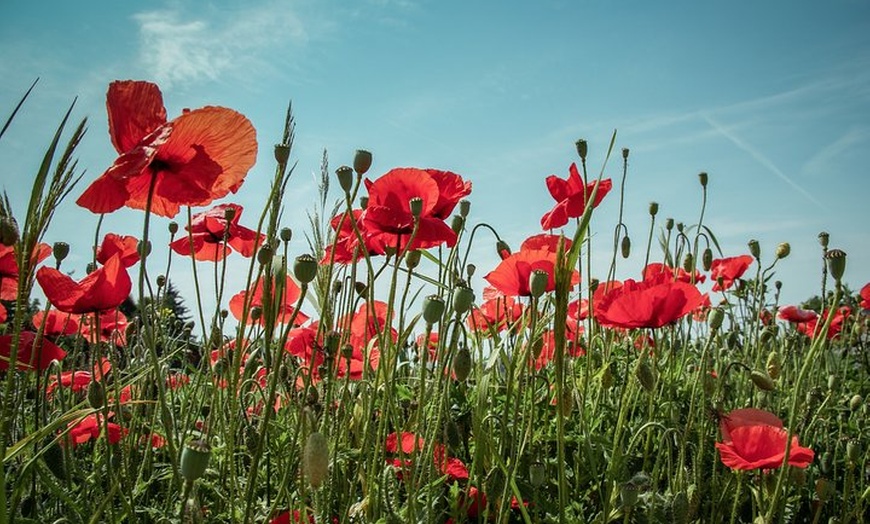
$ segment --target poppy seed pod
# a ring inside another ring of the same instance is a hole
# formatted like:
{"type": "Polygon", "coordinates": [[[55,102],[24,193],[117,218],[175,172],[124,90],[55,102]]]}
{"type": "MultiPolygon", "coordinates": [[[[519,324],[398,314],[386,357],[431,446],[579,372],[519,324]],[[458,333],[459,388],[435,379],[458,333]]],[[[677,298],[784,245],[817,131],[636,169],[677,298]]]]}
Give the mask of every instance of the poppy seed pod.
{"type": "Polygon", "coordinates": [[[827,250],[829,243],[829,233],[824,231],[823,231],[818,234],[818,239],[820,244],[823,249],[827,250]]]}
{"type": "Polygon", "coordinates": [[[354,179],[354,175],[353,170],[351,167],[344,165],[336,169],[336,174],[341,188],[347,195],[353,189],[354,179]]]}
{"type": "Polygon", "coordinates": [[[67,256],[71,247],[65,242],[54,242],[52,249],[53,255],[57,262],[63,261],[67,256]]]}
{"type": "Polygon", "coordinates": [[[665,227],[667,231],[671,231],[674,227],[674,219],[669,217],[670,218],[666,218],[665,225],[665,227]]]}
{"type": "Polygon", "coordinates": [[[320,486],[327,476],[329,463],[329,452],[327,438],[321,433],[316,431],[309,434],[304,448],[303,457],[303,470],[311,486],[315,488],[320,486]]]}
{"type": "Polygon", "coordinates": [[[185,444],[181,454],[180,465],[181,474],[187,481],[192,482],[198,479],[205,473],[210,459],[210,446],[206,440],[201,439],[192,440],[185,444]]]}
{"type": "Polygon", "coordinates": [[[539,461],[535,461],[530,465],[529,470],[529,482],[533,487],[537,488],[543,485],[546,480],[546,469],[543,463],[539,461]]]}
{"type": "Polygon", "coordinates": [[[423,202],[422,198],[418,197],[414,197],[409,200],[409,208],[411,213],[415,218],[419,218],[422,212],[423,208],[423,202]]]}
{"type": "Polygon", "coordinates": [[[229,206],[224,208],[224,217],[227,222],[231,222],[236,216],[237,209],[233,206],[229,206]]]}
{"type": "Polygon", "coordinates": [[[362,150],[360,149],[355,152],[353,163],[354,170],[360,175],[364,175],[371,167],[373,159],[372,153],[366,150],[362,150]]]}
{"type": "Polygon", "coordinates": [[[705,271],[710,271],[712,266],[713,254],[712,250],[708,247],[703,251],[702,256],[702,264],[705,271]]]}
{"type": "Polygon", "coordinates": [[[418,266],[421,259],[421,250],[409,250],[405,255],[405,264],[407,268],[413,270],[418,266]]]}
{"type": "Polygon", "coordinates": [[[257,254],[257,260],[260,265],[266,265],[272,260],[273,256],[273,250],[271,246],[266,244],[261,246],[257,254]]]}
{"type": "Polygon", "coordinates": [[[833,249],[825,252],[825,259],[827,260],[829,273],[835,281],[840,281],[845,271],[846,263],[846,253],[839,249],[833,249]]]}
{"type": "Polygon", "coordinates": [[[459,348],[453,359],[453,371],[457,381],[464,382],[470,374],[472,363],[471,355],[469,349],[463,346],[459,348]]]}
{"type": "Polygon", "coordinates": [[[457,286],[453,292],[453,309],[457,314],[461,315],[469,310],[474,300],[474,292],[470,287],[462,286],[457,286]]]}
{"type": "Polygon", "coordinates": [[[652,217],[656,216],[659,210],[659,206],[658,202],[650,202],[649,207],[649,213],[652,217]]]}
{"type": "Polygon", "coordinates": [[[620,248],[622,257],[625,259],[629,258],[631,249],[631,244],[630,237],[626,235],[622,238],[620,248]]]}
{"type": "Polygon", "coordinates": [[[18,242],[20,235],[18,226],[16,220],[10,216],[0,217],[0,244],[8,247],[14,245],[18,242]]]}
{"type": "Polygon", "coordinates": [[[702,187],[706,189],[708,182],[708,174],[705,172],[700,172],[698,175],[699,181],[702,187]]]}
{"type": "Polygon", "coordinates": [[[451,230],[458,235],[462,230],[464,226],[465,220],[461,215],[453,215],[451,223],[451,230]]]}
{"type": "Polygon", "coordinates": [[[576,149],[581,159],[585,160],[587,156],[588,148],[587,141],[584,139],[578,139],[575,143],[576,149]]]}
{"type": "Polygon", "coordinates": [[[530,275],[529,288],[532,296],[536,298],[541,296],[545,292],[549,280],[549,276],[547,272],[541,269],[534,269],[530,275]]]}
{"type": "Polygon", "coordinates": [[[775,384],[772,378],[765,373],[757,370],[753,370],[750,375],[750,377],[755,386],[764,391],[771,391],[775,389],[775,384]]]}
{"type": "Polygon", "coordinates": [[[433,294],[426,297],[423,302],[422,311],[423,318],[428,325],[434,324],[440,321],[445,309],[445,302],[442,297],[433,294]]]}
{"type": "Polygon", "coordinates": [[[140,240],[137,244],[137,251],[141,259],[145,259],[151,252],[151,245],[150,241],[144,241],[144,242],[140,240]]]}
{"type": "Polygon", "coordinates": [[[722,324],[724,320],[724,311],[720,308],[717,307],[710,310],[708,317],[708,325],[712,331],[716,331],[721,328],[722,324]]]}
{"type": "Polygon", "coordinates": [[[466,267],[466,272],[467,278],[470,282],[471,277],[472,278],[476,271],[476,265],[469,263],[466,267]]]}
{"type": "Polygon", "coordinates": [[[288,243],[292,238],[292,229],[288,227],[283,227],[279,232],[279,237],[283,242],[288,243]]]}
{"type": "Polygon", "coordinates": [[[629,156],[630,151],[629,148],[622,148],[622,158],[625,160],[627,160],[629,156]]]}
{"type": "Polygon", "coordinates": [[[787,257],[790,253],[790,244],[786,242],[781,243],[776,247],[775,255],[777,259],[782,259],[787,257]]]}
{"type": "Polygon", "coordinates": [[[332,358],[337,354],[338,350],[338,346],[340,341],[341,335],[338,331],[332,330],[326,333],[325,338],[323,350],[327,358],[332,358]]]}
{"type": "Polygon", "coordinates": [[[862,454],[861,444],[857,440],[851,439],[847,442],[846,451],[847,459],[853,464],[857,463],[860,459],[862,454]]]}
{"type": "Polygon", "coordinates": [[[274,147],[274,157],[276,161],[280,164],[286,164],[289,158],[290,150],[289,145],[285,144],[276,144],[274,147]]]}
{"type": "Polygon", "coordinates": [[[293,267],[294,275],[299,282],[304,285],[309,283],[316,278],[318,267],[317,261],[311,254],[305,254],[296,256],[293,267]]]}
{"type": "Polygon", "coordinates": [[[760,260],[760,245],[757,239],[753,239],[748,242],[748,246],[750,253],[756,260],[760,260]]]}

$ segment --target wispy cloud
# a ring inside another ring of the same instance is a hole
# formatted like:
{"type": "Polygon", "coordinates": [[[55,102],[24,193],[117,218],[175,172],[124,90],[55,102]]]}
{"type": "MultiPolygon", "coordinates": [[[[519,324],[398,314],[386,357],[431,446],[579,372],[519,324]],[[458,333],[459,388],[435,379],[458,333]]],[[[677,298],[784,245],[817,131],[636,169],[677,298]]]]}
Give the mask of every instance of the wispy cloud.
{"type": "Polygon", "coordinates": [[[803,195],[804,197],[824,210],[828,209],[809,192],[799,185],[787,175],[771,160],[760,151],[714,119],[707,113],[701,112],[700,117],[704,119],[710,126],[740,149],[748,154],[762,166],[785,182],[794,189],[803,195]]]}
{"type": "Polygon", "coordinates": [[[199,17],[189,15],[174,9],[143,12],[132,16],[139,26],[140,46],[140,60],[150,75],[165,87],[189,81],[214,80],[229,72],[251,71],[261,68],[263,51],[272,48],[286,51],[287,46],[303,47],[309,40],[309,32],[299,15],[285,6],[272,3],[246,6],[244,10],[199,17]]]}
{"type": "Polygon", "coordinates": [[[849,129],[849,130],[832,142],[823,147],[804,164],[803,173],[816,175],[830,172],[831,166],[837,164],[837,157],[841,156],[851,148],[870,140],[870,129],[863,127],[849,129]]]}

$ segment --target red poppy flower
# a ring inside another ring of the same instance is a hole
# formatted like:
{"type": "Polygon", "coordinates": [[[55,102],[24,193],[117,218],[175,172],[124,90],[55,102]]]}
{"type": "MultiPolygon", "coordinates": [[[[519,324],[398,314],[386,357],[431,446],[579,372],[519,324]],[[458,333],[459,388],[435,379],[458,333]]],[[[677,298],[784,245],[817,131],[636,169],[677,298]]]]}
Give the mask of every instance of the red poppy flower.
{"type": "MultiPolygon", "coordinates": [[[[834,314],[830,325],[826,334],[826,339],[831,340],[838,338],[846,321],[851,314],[851,309],[847,306],[841,306],[834,314]]],[[[800,322],[796,324],[796,329],[800,332],[809,337],[814,338],[820,326],[818,324],[819,321],[825,322],[829,314],[829,310],[825,310],[821,316],[817,316],[805,322],[800,322]]]]}
{"type": "Polygon", "coordinates": [[[320,262],[322,264],[328,264],[333,262],[343,264],[349,264],[363,258],[366,253],[371,256],[385,254],[384,246],[380,243],[381,237],[373,236],[367,231],[365,224],[361,219],[363,214],[362,209],[354,209],[351,216],[347,212],[337,215],[330,220],[330,226],[335,232],[335,237],[330,245],[326,247],[324,255],[320,262]],[[365,249],[359,249],[359,239],[354,228],[354,221],[365,245],[365,249]]]}
{"type": "MultiPolygon", "coordinates": [[[[422,451],[425,447],[425,442],[423,438],[411,432],[403,432],[400,436],[394,432],[387,436],[385,443],[385,449],[388,455],[410,456],[416,451],[422,451]],[[401,445],[401,454],[398,450],[401,445]]],[[[469,476],[468,470],[461,460],[447,456],[445,445],[436,442],[434,449],[433,458],[442,474],[447,475],[447,481],[452,482],[458,480],[467,480],[469,476]]],[[[398,458],[387,458],[387,463],[391,464],[398,469],[397,475],[402,479],[402,471],[412,465],[412,461],[406,457],[404,461],[398,458]]]]}
{"type": "Polygon", "coordinates": [[[96,258],[99,263],[105,265],[112,256],[119,254],[123,266],[128,268],[134,265],[141,259],[138,250],[138,239],[133,236],[108,233],[104,238],[96,253],[96,258]]]}
{"type": "Polygon", "coordinates": [[[4,305],[0,304],[0,324],[5,323],[8,317],[8,314],[6,309],[4,305]]]}
{"type": "Polygon", "coordinates": [[[661,263],[650,263],[643,269],[643,280],[653,278],[662,273],[670,274],[674,280],[691,284],[703,283],[707,278],[696,269],[693,281],[693,275],[683,269],[678,267],[674,268],[661,263]]]}
{"type": "MultiPolygon", "coordinates": [[[[103,422],[102,415],[98,413],[94,413],[77,422],[74,421],[69,424],[69,435],[72,441],[73,447],[88,442],[89,440],[96,439],[102,434],[103,428],[103,422]]],[[[108,422],[106,425],[108,432],[108,440],[109,444],[116,444],[130,431],[113,422],[108,422]]],[[[114,415],[110,411],[110,416],[114,415]]]]}
{"type": "Polygon", "coordinates": [[[367,179],[365,183],[369,194],[369,203],[360,217],[374,245],[395,247],[400,250],[429,248],[444,244],[453,248],[458,236],[444,221],[450,214],[459,200],[471,192],[471,184],[454,173],[429,169],[405,168],[395,168],[373,182],[367,179]],[[422,208],[415,233],[415,219],[410,208],[411,199],[422,199],[422,208]],[[413,232],[413,241],[409,243],[413,232]]]}
{"type": "MultiPolygon", "coordinates": [[[[584,184],[577,167],[576,163],[572,163],[569,169],[569,175],[566,179],[562,179],[555,175],[550,175],[546,180],[548,190],[557,203],[555,207],[541,218],[542,229],[552,229],[564,226],[570,218],[577,218],[583,215],[596,183],[584,184]]],[[[612,188],[612,179],[602,179],[600,183],[592,207],[597,207],[612,188]]]]}
{"type": "MultiPolygon", "coordinates": [[[[555,358],[555,336],[552,331],[548,331],[542,335],[542,346],[538,355],[535,359],[533,363],[536,370],[540,370],[555,358]]],[[[586,354],[584,348],[579,344],[574,344],[573,340],[567,340],[566,355],[570,357],[580,357],[586,354]]],[[[573,336],[569,334],[569,338],[573,339],[573,336]]]]}
{"type": "Polygon", "coordinates": [[[131,291],[132,283],[128,274],[121,262],[120,255],[116,254],[109,259],[104,266],[89,274],[77,283],[68,276],[53,268],[43,267],[37,271],[36,277],[48,300],[54,307],[63,312],[79,314],[114,309],[126,299],[131,291]]]}
{"type": "MultiPolygon", "coordinates": [[[[723,441],[715,444],[724,465],[734,470],[775,469],[781,467],[785,456],[785,449],[788,435],[780,419],[768,412],[752,408],[734,410],[720,419],[720,426],[723,441]]],[[[805,469],[812,461],[815,455],[812,449],[800,446],[797,437],[793,435],[787,464],[805,469]]]]}
{"type": "MultiPolygon", "coordinates": [[[[274,301],[280,298],[276,320],[277,323],[285,323],[289,321],[295,312],[294,306],[299,297],[301,292],[298,286],[292,278],[287,276],[284,281],[283,290],[280,297],[276,296],[277,290],[275,281],[272,282],[272,295],[274,301]]],[[[251,290],[236,293],[230,300],[229,308],[234,317],[241,321],[246,297],[251,290]]],[[[259,307],[263,309],[263,279],[259,279],[253,290],[253,294],[248,303],[249,308],[259,307]]],[[[300,311],[296,315],[294,325],[300,325],[306,322],[309,318],[300,311]]],[[[247,324],[258,322],[263,326],[265,322],[265,318],[261,316],[258,320],[254,320],[250,314],[247,317],[247,324]]]]}
{"type": "Polygon", "coordinates": [[[714,291],[723,291],[728,289],[733,285],[734,281],[742,276],[753,262],[754,258],[749,255],[742,255],[740,256],[713,260],[711,267],[711,278],[715,283],[712,289],[714,291]]]}
{"type": "Polygon", "coordinates": [[[52,308],[47,314],[42,311],[36,312],[31,320],[35,328],[42,329],[44,335],[53,336],[73,335],[79,332],[80,328],[79,322],[80,315],[61,312],[52,308]]]}
{"type": "Polygon", "coordinates": [[[78,392],[85,391],[93,380],[101,380],[111,371],[111,363],[104,356],[99,363],[95,364],[92,372],[78,370],[61,372],[59,382],[56,374],[51,375],[46,386],[46,395],[50,398],[57,387],[63,387],[68,388],[74,392],[78,392]]]}
{"type": "Polygon", "coordinates": [[[118,310],[114,310],[107,310],[99,313],[99,332],[96,331],[97,325],[92,315],[86,315],[81,318],[82,328],[82,335],[89,341],[97,340],[104,342],[111,343],[119,347],[127,346],[126,333],[129,322],[125,314],[118,310]]]}
{"type": "MultiPolygon", "coordinates": [[[[281,513],[271,520],[269,524],[289,524],[302,522],[302,513],[298,510],[292,510],[292,520],[291,517],[291,511],[286,511],[281,513]]],[[[310,524],[315,524],[314,512],[313,510],[308,510],[308,520],[310,524]]]]}
{"type": "Polygon", "coordinates": [[[170,244],[171,249],[180,254],[186,256],[191,254],[191,243],[195,260],[222,261],[226,255],[234,249],[245,257],[251,257],[265,240],[266,236],[238,224],[243,208],[239,205],[232,203],[218,205],[207,211],[194,215],[190,225],[185,228],[190,232],[189,237],[182,237],[170,244]]]}
{"type": "Polygon", "coordinates": [[[809,310],[805,310],[793,305],[780,307],[778,314],[779,319],[794,323],[799,323],[813,321],[819,316],[815,311],[809,310]]]}
{"type": "Polygon", "coordinates": [[[512,325],[522,317],[523,305],[511,296],[507,296],[488,286],[484,291],[485,300],[481,305],[473,308],[467,319],[469,329],[485,334],[491,331],[500,332],[512,325]],[[494,291],[496,296],[486,297],[494,291]]]}
{"type": "MultiPolygon", "coordinates": [[[[556,243],[560,237],[553,235],[538,235],[531,238],[521,246],[520,250],[503,259],[495,269],[484,277],[492,286],[507,296],[530,296],[530,278],[533,271],[541,270],[547,273],[548,281],[545,287],[545,293],[555,290],[555,281],[554,277],[556,260],[556,250],[554,246],[554,238],[556,243]]],[[[579,274],[574,270],[572,281],[575,285],[579,280],[579,274]]],[[[564,249],[569,249],[569,242],[564,249]]]]}
{"type": "Polygon", "coordinates": [[[870,310],[870,282],[861,288],[860,292],[860,296],[862,300],[860,304],[861,308],[866,310],[870,310]]]}
{"type": "MultiPolygon", "coordinates": [[[[7,246],[0,244],[0,300],[14,301],[18,295],[19,269],[14,249],[12,246],[7,246]]],[[[33,265],[40,263],[52,253],[52,247],[47,244],[41,243],[35,247],[31,260],[33,265]]]]}
{"type": "Polygon", "coordinates": [[[649,279],[638,282],[628,279],[619,287],[613,287],[608,291],[603,292],[594,310],[595,319],[604,326],[626,328],[657,328],[675,322],[695,309],[703,303],[703,296],[694,285],[679,281],[674,281],[668,273],[662,273],[649,279]]]}
{"type": "Polygon", "coordinates": [[[245,176],[256,160],[257,149],[256,132],[246,117],[230,109],[210,106],[194,110],[185,110],[182,115],[168,123],[160,89],[154,84],[140,81],[117,81],[110,84],[107,95],[109,130],[113,144],[120,155],[113,165],[90,185],[76,202],[95,213],[109,213],[124,206],[145,210],[152,179],[154,184],[151,212],[161,216],[174,217],[182,206],[202,206],[239,189],[245,176]]]}
{"type": "MultiPolygon", "coordinates": [[[[21,371],[36,369],[40,371],[47,369],[53,360],[61,360],[66,356],[66,352],[61,348],[45,338],[41,338],[38,347],[33,347],[37,337],[36,333],[24,331],[20,334],[18,350],[16,357],[17,364],[16,368],[21,371]]],[[[1,335],[0,340],[0,370],[7,370],[13,343],[13,335],[1,335]]]]}

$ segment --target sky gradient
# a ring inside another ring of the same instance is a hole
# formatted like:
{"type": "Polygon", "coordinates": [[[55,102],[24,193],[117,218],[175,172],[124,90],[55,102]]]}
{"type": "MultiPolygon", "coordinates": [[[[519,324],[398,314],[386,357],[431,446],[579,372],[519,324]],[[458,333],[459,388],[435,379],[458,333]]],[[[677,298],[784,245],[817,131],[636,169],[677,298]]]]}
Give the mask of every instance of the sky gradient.
{"type": "MultiPolygon", "coordinates": [[[[821,264],[817,233],[828,230],[832,245],[849,253],[845,280],[855,291],[870,280],[870,172],[870,2],[672,2],[662,5],[638,1],[447,2],[414,0],[324,1],[253,1],[199,2],[4,2],[0,11],[0,117],[5,118],[36,76],[41,80],[0,145],[0,186],[8,192],[16,213],[23,213],[31,179],[61,116],[75,96],[74,120],[89,117],[89,131],[79,151],[80,166],[88,170],[74,198],[117,157],[106,134],[105,92],[114,79],[144,79],[160,84],[170,119],[186,107],[227,106],[247,115],[258,130],[260,157],[234,201],[245,206],[249,226],[261,208],[273,170],[272,145],[280,138],[284,109],[291,100],[298,129],[292,157],[299,162],[285,202],[285,224],[297,231],[293,255],[307,251],[303,236],[324,149],[332,169],[351,162],[355,148],[374,152],[373,178],[399,165],[452,170],[473,182],[471,223],[488,222],[514,247],[540,230],[540,217],[554,205],[543,181],[550,173],[566,178],[578,138],[588,139],[590,175],[599,172],[611,134],[617,130],[616,151],[604,174],[614,179],[614,190],[595,215],[593,246],[598,278],[606,277],[619,202],[622,148],[630,148],[624,219],[635,247],[631,259],[619,262],[618,277],[639,277],[649,224],[648,202],[660,203],[659,224],[668,216],[687,224],[697,223],[701,202],[698,172],[709,172],[709,198],[705,221],[717,236],[726,257],[747,253],[747,241],[759,239],[766,266],[779,242],[790,241],[792,256],[776,265],[784,303],[795,303],[820,292],[821,264]]],[[[68,269],[82,276],[98,218],[67,200],[45,241],[65,240],[74,246],[68,269]]],[[[478,266],[477,289],[496,262],[491,239],[483,238],[473,246],[470,259],[478,266]]],[[[102,231],[139,234],[142,212],[122,211],[106,218],[102,231]]],[[[185,296],[192,292],[185,277],[190,267],[178,264],[175,279],[185,296]]]]}

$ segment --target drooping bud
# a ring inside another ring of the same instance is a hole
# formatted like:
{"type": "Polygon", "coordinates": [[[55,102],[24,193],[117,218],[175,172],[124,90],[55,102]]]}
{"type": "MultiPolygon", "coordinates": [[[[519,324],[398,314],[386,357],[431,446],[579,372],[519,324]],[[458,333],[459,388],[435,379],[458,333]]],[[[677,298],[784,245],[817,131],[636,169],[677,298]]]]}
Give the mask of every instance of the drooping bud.
{"type": "Polygon", "coordinates": [[[833,249],[826,252],[825,255],[828,265],[829,272],[835,281],[840,281],[845,271],[846,263],[846,253],[839,249],[833,249]]]}
{"type": "Polygon", "coordinates": [[[442,297],[433,294],[428,296],[424,299],[422,308],[424,321],[429,325],[432,325],[440,321],[445,309],[445,302],[442,297]]]}
{"type": "Polygon", "coordinates": [[[748,246],[750,253],[756,260],[760,260],[760,245],[757,239],[753,239],[748,242],[748,246]]]}
{"type": "Polygon", "coordinates": [[[63,261],[68,255],[70,250],[70,246],[65,242],[54,242],[52,249],[53,255],[57,262],[63,261]]]}
{"type": "Polygon", "coordinates": [[[771,391],[775,389],[775,384],[772,378],[765,373],[757,370],[753,370],[750,374],[750,377],[755,386],[764,391],[771,391]]]}
{"type": "Polygon", "coordinates": [[[303,470],[307,478],[310,485],[315,488],[319,487],[327,477],[329,464],[329,452],[327,438],[321,433],[315,430],[307,438],[303,454],[303,470]]]}
{"type": "Polygon", "coordinates": [[[509,245],[503,240],[499,239],[496,243],[496,247],[497,253],[502,260],[506,259],[511,254],[511,250],[509,245]]]}
{"type": "Polygon", "coordinates": [[[285,244],[291,241],[293,234],[292,229],[288,227],[283,227],[279,232],[279,237],[285,244]]]}
{"type": "Polygon", "coordinates": [[[587,156],[588,148],[587,143],[585,139],[578,139],[575,143],[576,149],[581,159],[585,160],[587,156]]]}
{"type": "Polygon", "coordinates": [[[192,482],[201,477],[206,471],[210,458],[211,447],[205,439],[198,439],[187,442],[184,447],[181,454],[180,465],[181,474],[187,481],[192,482]]]}
{"type": "Polygon", "coordinates": [[[101,408],[104,404],[105,400],[105,390],[101,381],[93,380],[88,384],[87,397],[89,403],[92,408],[97,409],[101,408]]]}
{"type": "Polygon", "coordinates": [[[698,176],[699,180],[700,183],[703,188],[706,188],[708,183],[708,174],[705,172],[700,172],[698,176]]]}
{"type": "Polygon", "coordinates": [[[702,264],[705,271],[710,271],[711,267],[712,267],[713,253],[711,248],[706,247],[702,254],[702,264]]]}
{"type": "Polygon", "coordinates": [[[545,271],[541,269],[534,269],[530,275],[529,288],[532,296],[536,298],[541,296],[546,290],[549,279],[549,274],[545,271]]]}
{"type": "Polygon", "coordinates": [[[649,203],[649,213],[652,217],[656,216],[659,210],[659,204],[654,201],[649,203]]]}
{"type": "Polygon", "coordinates": [[[469,310],[474,300],[474,292],[470,287],[464,286],[458,286],[454,288],[453,295],[453,308],[456,313],[461,315],[469,310]]]}
{"type": "Polygon", "coordinates": [[[290,150],[290,146],[287,144],[276,144],[274,147],[274,157],[277,162],[282,165],[286,164],[289,158],[290,150]]]}
{"type": "Polygon", "coordinates": [[[823,231],[818,234],[818,239],[821,246],[824,250],[827,250],[829,243],[829,238],[830,236],[828,232],[823,231]]]}
{"type": "Polygon", "coordinates": [[[470,211],[471,203],[468,199],[463,199],[459,201],[459,213],[463,218],[467,217],[470,211]]]}
{"type": "Polygon", "coordinates": [[[635,374],[643,389],[651,393],[655,388],[656,378],[653,370],[648,361],[644,358],[636,368],[635,374]]]}
{"type": "Polygon", "coordinates": [[[411,213],[415,218],[419,218],[422,212],[423,208],[423,202],[422,198],[418,197],[412,197],[409,202],[409,208],[411,213]]]}
{"type": "Polygon", "coordinates": [[[20,237],[19,229],[16,220],[11,216],[0,217],[0,244],[8,247],[16,244],[20,237]]]}
{"type": "Polygon", "coordinates": [[[360,175],[364,175],[369,169],[371,167],[373,158],[372,153],[366,150],[356,150],[353,162],[353,169],[360,175]]]}
{"type": "Polygon", "coordinates": [[[620,248],[622,257],[625,259],[629,258],[631,249],[631,244],[630,237],[627,235],[622,238],[620,248]]]}
{"type": "Polygon", "coordinates": [[[294,275],[299,282],[304,285],[309,283],[316,278],[318,267],[317,261],[311,254],[304,254],[296,257],[293,269],[294,275]]]}
{"type": "Polygon", "coordinates": [[[360,281],[356,281],[354,285],[354,289],[357,294],[361,297],[365,297],[366,294],[368,290],[368,286],[364,283],[360,281]]]}
{"type": "Polygon", "coordinates": [[[472,366],[472,360],[470,352],[468,348],[462,345],[455,354],[453,361],[453,372],[458,382],[464,382],[470,374],[472,366]]]}
{"type": "Polygon", "coordinates": [[[781,358],[778,352],[772,351],[768,356],[766,364],[767,373],[770,378],[775,380],[779,377],[781,370],[781,364],[782,366],[781,358]]]}
{"type": "Polygon", "coordinates": [[[687,252],[683,259],[683,269],[687,272],[691,274],[694,272],[694,257],[691,252],[687,252]]]}

